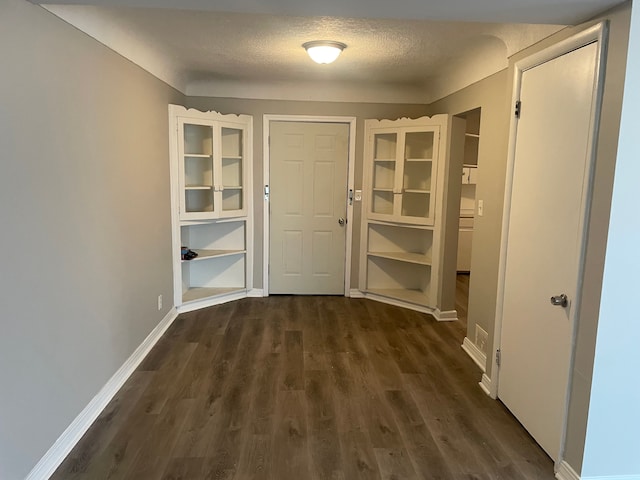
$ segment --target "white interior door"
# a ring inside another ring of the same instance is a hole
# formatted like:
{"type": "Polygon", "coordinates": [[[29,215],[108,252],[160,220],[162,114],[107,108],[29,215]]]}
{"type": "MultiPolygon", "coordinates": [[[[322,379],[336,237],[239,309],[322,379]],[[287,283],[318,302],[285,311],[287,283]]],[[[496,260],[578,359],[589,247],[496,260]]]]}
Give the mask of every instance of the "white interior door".
{"type": "Polygon", "coordinates": [[[270,190],[269,293],[280,294],[344,294],[345,257],[349,124],[334,123],[298,122],[271,121],[270,126],[270,190]]]}
{"type": "Polygon", "coordinates": [[[573,330],[584,227],[585,206],[588,201],[592,120],[596,97],[595,93],[598,53],[598,43],[593,43],[522,72],[521,82],[521,115],[518,121],[506,258],[498,396],[553,459],[557,460],[561,448],[571,356],[573,330]],[[567,306],[552,305],[550,298],[562,294],[568,297],[567,306]]]}

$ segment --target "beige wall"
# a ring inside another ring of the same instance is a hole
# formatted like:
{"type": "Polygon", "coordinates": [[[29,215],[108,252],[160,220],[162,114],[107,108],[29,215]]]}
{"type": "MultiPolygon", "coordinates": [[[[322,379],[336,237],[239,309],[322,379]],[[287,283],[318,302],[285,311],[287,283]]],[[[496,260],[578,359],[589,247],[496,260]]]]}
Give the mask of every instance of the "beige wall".
{"type": "Polygon", "coordinates": [[[509,102],[511,94],[506,70],[495,74],[456,93],[429,105],[429,114],[446,113],[455,115],[481,106],[480,139],[478,157],[478,177],[476,189],[476,198],[484,201],[484,213],[482,217],[476,216],[474,225],[469,298],[467,335],[472,342],[475,338],[475,326],[479,325],[489,333],[488,351],[490,352],[493,339],[493,329],[495,318],[502,215],[509,123],[509,102]]]}
{"type": "Polygon", "coordinates": [[[0,479],[11,480],[23,479],[67,427],[166,314],[172,302],[172,282],[167,103],[183,101],[183,96],[126,60],[39,7],[22,0],[0,1],[0,156],[0,217],[2,221],[0,273],[0,303],[2,310],[0,341],[0,479]],[[157,295],[163,294],[165,307],[158,312],[157,295]]]}
{"type": "MultiPolygon", "coordinates": [[[[263,274],[263,258],[262,254],[263,238],[263,130],[263,114],[325,116],[348,116],[357,118],[356,140],[355,189],[362,189],[362,160],[364,145],[364,120],[370,118],[381,119],[385,118],[394,119],[401,117],[417,118],[426,114],[426,105],[399,104],[401,105],[384,104],[344,103],[261,100],[224,98],[188,97],[187,106],[201,110],[213,110],[223,113],[248,114],[253,115],[254,129],[254,220],[255,227],[254,288],[262,288],[263,274]]],[[[351,280],[352,289],[358,286],[361,209],[360,202],[354,202],[353,242],[351,280]]]]}

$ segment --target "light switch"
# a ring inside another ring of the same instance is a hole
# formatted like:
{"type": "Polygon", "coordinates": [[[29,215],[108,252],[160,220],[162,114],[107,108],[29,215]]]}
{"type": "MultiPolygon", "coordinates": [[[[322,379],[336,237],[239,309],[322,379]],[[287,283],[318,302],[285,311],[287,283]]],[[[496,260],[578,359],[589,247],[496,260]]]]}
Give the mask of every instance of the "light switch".
{"type": "Polygon", "coordinates": [[[478,216],[483,216],[483,200],[478,200],[478,216]]]}
{"type": "Polygon", "coordinates": [[[355,190],[355,194],[354,199],[356,201],[362,201],[362,190],[355,190]]]}

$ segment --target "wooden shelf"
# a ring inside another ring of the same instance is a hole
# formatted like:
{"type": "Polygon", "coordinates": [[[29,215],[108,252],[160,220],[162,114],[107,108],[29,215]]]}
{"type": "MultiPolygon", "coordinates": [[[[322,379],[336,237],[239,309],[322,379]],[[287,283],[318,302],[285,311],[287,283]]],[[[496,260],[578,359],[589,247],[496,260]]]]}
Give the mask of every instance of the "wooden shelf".
{"type": "Polygon", "coordinates": [[[431,259],[423,254],[406,252],[367,252],[367,255],[375,257],[384,258],[404,262],[417,264],[430,266],[432,262],[431,259]]]}
{"type": "Polygon", "coordinates": [[[214,186],[206,185],[186,185],[185,188],[185,190],[211,190],[213,187],[214,186]]]}
{"type": "Polygon", "coordinates": [[[416,304],[423,305],[429,305],[429,296],[425,293],[419,290],[399,289],[387,289],[369,288],[367,291],[371,293],[416,304]]]}
{"type": "Polygon", "coordinates": [[[389,192],[393,193],[393,188],[380,188],[374,187],[372,190],[375,192],[389,192]]]}
{"type": "Polygon", "coordinates": [[[241,190],[244,188],[241,186],[228,186],[224,185],[223,188],[223,190],[241,190]]]}
{"type": "Polygon", "coordinates": [[[404,160],[407,162],[421,162],[423,163],[430,162],[434,161],[430,158],[408,158],[404,160]]]}
{"type": "Polygon", "coordinates": [[[481,136],[479,134],[469,133],[465,133],[466,138],[467,137],[478,138],[481,136]]]}
{"type": "Polygon", "coordinates": [[[182,297],[184,303],[202,299],[227,294],[238,292],[241,292],[247,290],[243,287],[239,286],[239,287],[212,288],[206,287],[194,287],[184,292],[182,297]]]}
{"type": "Polygon", "coordinates": [[[416,189],[406,189],[405,188],[404,193],[424,194],[428,194],[432,193],[428,190],[416,189]]]}
{"type": "Polygon", "coordinates": [[[241,255],[246,253],[246,250],[215,250],[195,249],[191,249],[199,255],[191,260],[180,260],[183,262],[188,262],[190,263],[205,260],[224,257],[236,255],[241,255]]]}
{"type": "Polygon", "coordinates": [[[374,162],[396,162],[396,160],[395,158],[389,159],[381,158],[378,158],[374,159],[374,162]]]}
{"type": "Polygon", "coordinates": [[[210,158],[213,156],[210,154],[203,154],[189,153],[185,153],[184,156],[185,158],[189,157],[196,158],[210,158]]]}
{"type": "Polygon", "coordinates": [[[223,153],[222,158],[224,160],[242,160],[243,158],[242,156],[234,155],[224,155],[223,153]]]}

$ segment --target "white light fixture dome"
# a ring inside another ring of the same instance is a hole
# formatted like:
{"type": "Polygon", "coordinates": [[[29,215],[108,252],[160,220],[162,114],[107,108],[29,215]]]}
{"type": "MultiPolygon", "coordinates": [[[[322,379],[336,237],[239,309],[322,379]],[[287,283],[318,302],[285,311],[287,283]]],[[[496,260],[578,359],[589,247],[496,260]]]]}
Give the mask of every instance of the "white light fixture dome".
{"type": "Polygon", "coordinates": [[[342,51],[346,48],[346,44],[334,41],[311,41],[303,44],[303,46],[313,61],[319,64],[328,64],[334,62],[338,57],[342,51]]]}

